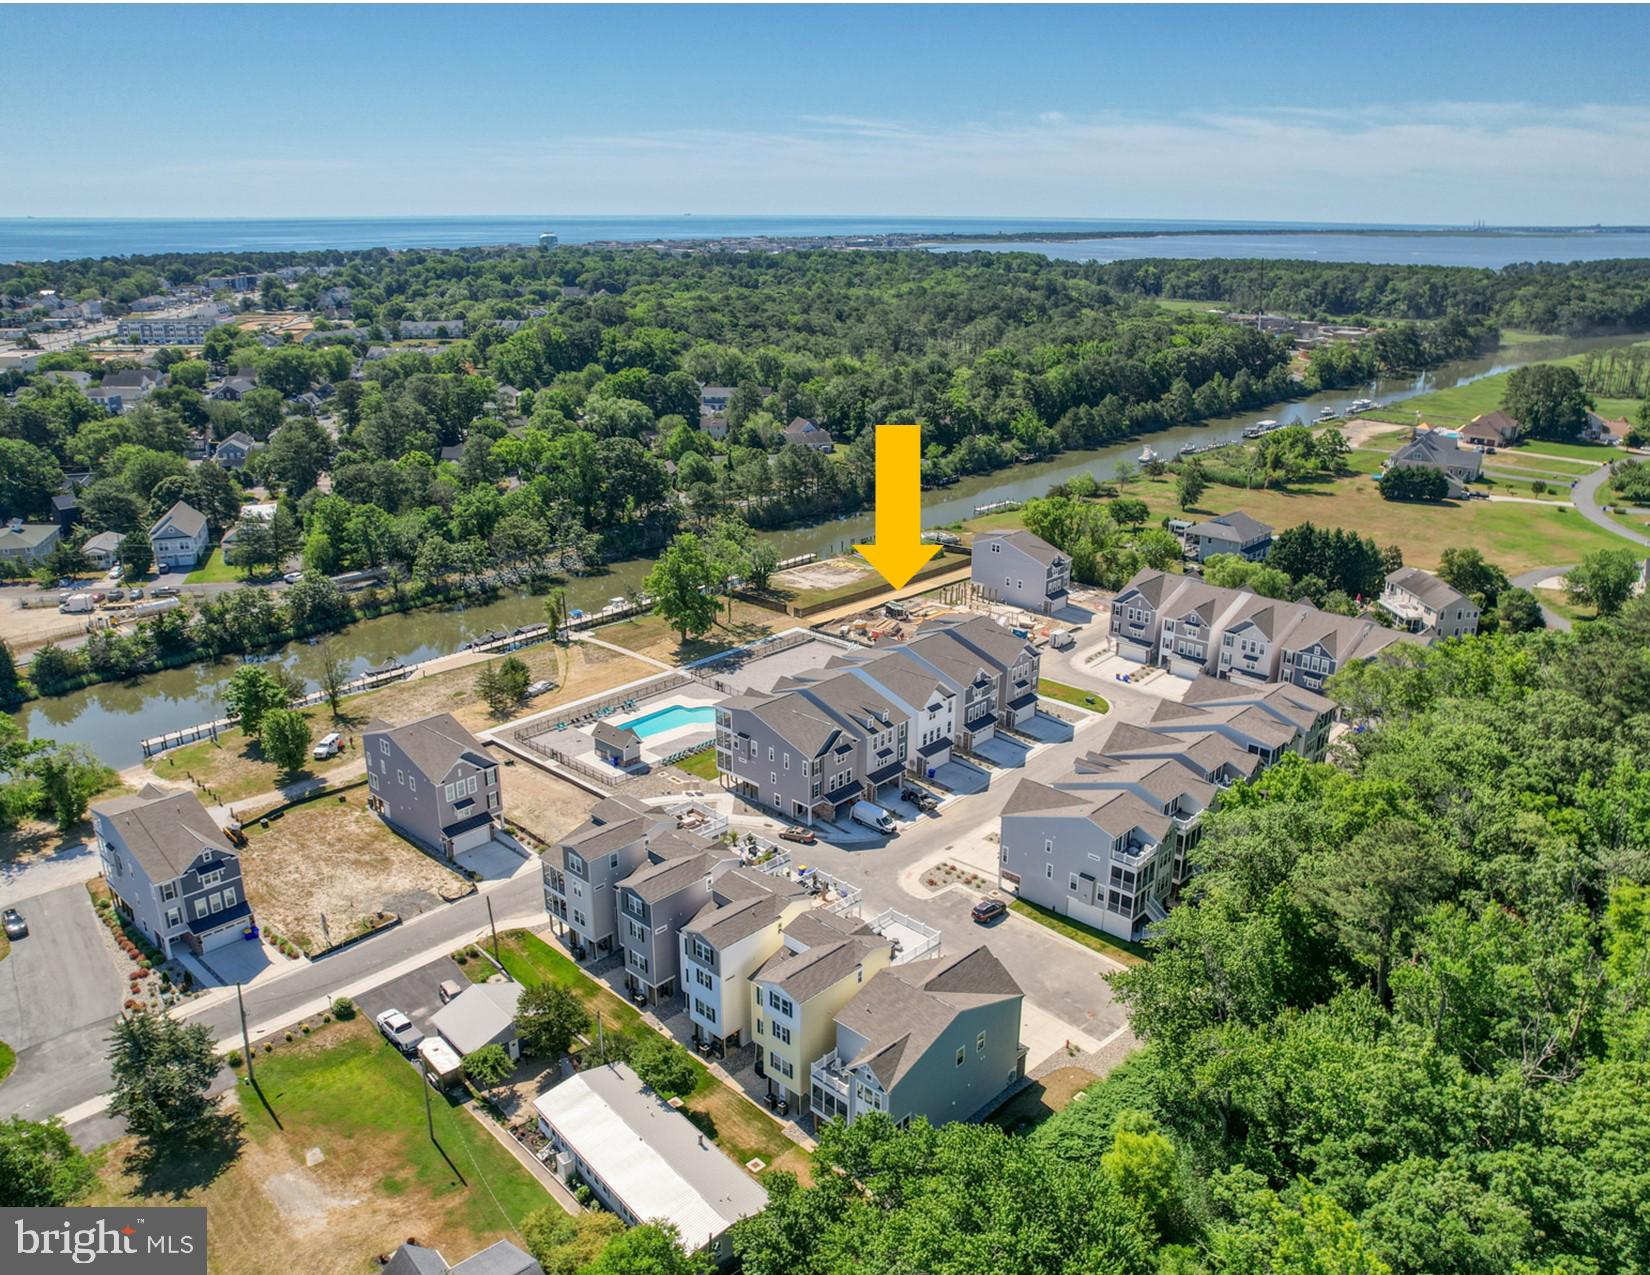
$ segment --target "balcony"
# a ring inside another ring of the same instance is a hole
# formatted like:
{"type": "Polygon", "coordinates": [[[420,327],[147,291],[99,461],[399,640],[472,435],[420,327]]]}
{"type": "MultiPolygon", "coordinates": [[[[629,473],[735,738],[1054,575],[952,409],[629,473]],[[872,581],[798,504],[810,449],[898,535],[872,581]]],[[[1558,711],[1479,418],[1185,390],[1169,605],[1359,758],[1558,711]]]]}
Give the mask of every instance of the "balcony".
{"type": "Polygon", "coordinates": [[[818,1100],[813,1103],[815,1113],[826,1120],[837,1114],[845,1114],[851,1091],[851,1082],[847,1071],[837,1053],[834,1049],[810,1065],[810,1087],[828,1099],[823,1110],[818,1100]],[[838,1109],[830,1110],[830,1100],[834,1100],[838,1109]]]}

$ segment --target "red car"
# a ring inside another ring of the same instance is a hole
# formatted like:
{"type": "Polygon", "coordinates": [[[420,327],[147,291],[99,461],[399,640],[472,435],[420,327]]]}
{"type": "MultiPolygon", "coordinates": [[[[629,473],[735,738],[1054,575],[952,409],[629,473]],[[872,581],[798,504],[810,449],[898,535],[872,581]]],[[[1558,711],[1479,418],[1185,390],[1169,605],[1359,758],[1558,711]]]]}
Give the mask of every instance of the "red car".
{"type": "Polygon", "coordinates": [[[1000,899],[992,899],[988,898],[981,901],[974,906],[971,913],[971,917],[974,922],[982,925],[989,924],[1001,916],[1006,914],[1009,909],[1006,903],[1000,899]]]}

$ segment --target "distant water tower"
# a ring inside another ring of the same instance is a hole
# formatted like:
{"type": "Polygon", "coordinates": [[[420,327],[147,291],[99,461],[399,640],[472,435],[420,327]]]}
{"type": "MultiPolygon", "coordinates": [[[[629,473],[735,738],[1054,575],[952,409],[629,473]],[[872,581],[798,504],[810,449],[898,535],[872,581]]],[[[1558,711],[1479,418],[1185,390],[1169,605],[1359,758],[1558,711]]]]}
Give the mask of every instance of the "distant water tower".
{"type": "Polygon", "coordinates": [[[559,242],[558,236],[554,233],[547,232],[541,234],[538,239],[538,244],[541,249],[547,249],[556,247],[559,242]]]}

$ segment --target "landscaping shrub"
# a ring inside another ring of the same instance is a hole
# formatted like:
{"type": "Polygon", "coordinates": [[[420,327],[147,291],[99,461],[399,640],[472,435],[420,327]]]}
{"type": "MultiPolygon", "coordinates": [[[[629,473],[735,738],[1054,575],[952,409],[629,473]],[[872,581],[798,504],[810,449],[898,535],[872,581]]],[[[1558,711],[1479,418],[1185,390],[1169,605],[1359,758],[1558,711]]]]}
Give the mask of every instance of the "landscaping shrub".
{"type": "Polygon", "coordinates": [[[225,1060],[228,1066],[234,1069],[239,1069],[243,1064],[244,1060],[239,1050],[231,1050],[226,1056],[225,1060]]]}
{"type": "Polygon", "coordinates": [[[333,1016],[340,1021],[349,1021],[355,1016],[356,1010],[352,1002],[349,998],[341,996],[335,999],[331,1006],[333,1016]]]}

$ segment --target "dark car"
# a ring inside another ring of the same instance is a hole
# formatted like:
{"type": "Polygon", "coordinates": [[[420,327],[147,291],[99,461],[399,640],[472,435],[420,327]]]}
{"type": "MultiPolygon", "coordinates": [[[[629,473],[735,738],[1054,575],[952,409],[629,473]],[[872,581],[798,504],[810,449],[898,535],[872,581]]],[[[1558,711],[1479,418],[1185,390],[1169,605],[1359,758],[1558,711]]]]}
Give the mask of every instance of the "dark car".
{"type": "Polygon", "coordinates": [[[912,787],[902,790],[901,795],[902,799],[914,805],[920,812],[932,812],[938,808],[939,802],[933,795],[919,788],[912,787]]]}
{"type": "Polygon", "coordinates": [[[989,924],[1008,912],[1008,905],[1003,900],[987,898],[977,903],[972,910],[971,917],[974,922],[982,925],[989,924]]]}
{"type": "Polygon", "coordinates": [[[7,908],[0,916],[6,937],[12,940],[21,939],[29,934],[28,925],[20,913],[14,908],[7,908]]]}

